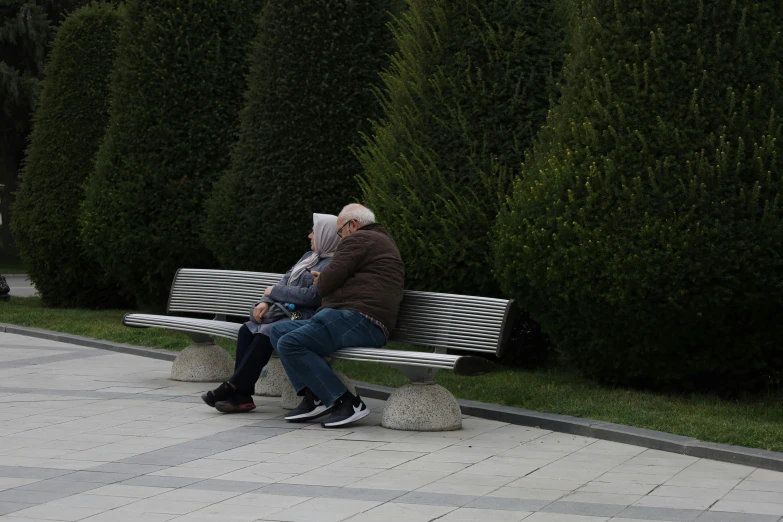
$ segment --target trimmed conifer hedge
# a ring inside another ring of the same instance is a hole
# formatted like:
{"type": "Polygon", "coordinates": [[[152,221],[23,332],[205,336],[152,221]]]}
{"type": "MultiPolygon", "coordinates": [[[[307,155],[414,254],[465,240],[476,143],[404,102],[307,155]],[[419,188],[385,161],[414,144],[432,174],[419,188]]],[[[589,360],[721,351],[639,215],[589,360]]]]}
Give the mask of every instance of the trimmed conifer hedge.
{"type": "Polygon", "coordinates": [[[83,185],[93,171],[94,159],[107,124],[109,108],[109,83],[122,17],[122,13],[108,5],[94,4],[76,11],[66,18],[58,30],[45,71],[46,75],[21,177],[22,181],[13,210],[13,233],[27,272],[47,306],[93,307],[117,305],[123,303],[117,287],[109,282],[96,262],[85,254],[79,235],[79,214],[84,195],[83,185]]]}
{"type": "Polygon", "coordinates": [[[228,166],[229,150],[235,139],[247,69],[246,54],[257,29],[254,19],[261,0],[131,0],[128,4],[129,21],[120,37],[117,62],[112,82],[112,104],[109,127],[97,158],[96,170],[88,188],[83,218],[83,233],[90,251],[110,274],[116,277],[143,307],[163,306],[175,271],[181,267],[212,267],[216,262],[199,237],[203,222],[203,204],[216,177],[228,166]]]}
{"type": "Polygon", "coordinates": [[[389,18],[386,10],[396,8],[397,0],[383,0],[376,2],[348,0],[266,0],[261,16],[259,32],[253,51],[248,93],[242,113],[239,141],[232,154],[231,167],[216,185],[207,207],[208,218],[204,237],[225,268],[272,271],[286,271],[308,247],[306,236],[312,225],[312,212],[336,213],[359,196],[360,191],[354,177],[361,168],[349,148],[360,143],[360,132],[369,130],[368,119],[378,114],[372,89],[392,50],[393,39],[386,25],[389,18]]]}
{"type": "Polygon", "coordinates": [[[535,131],[544,123],[565,50],[563,1],[550,0],[409,0],[409,10],[393,23],[398,50],[389,69],[382,74],[383,88],[379,96],[383,111],[358,153],[364,171],[361,177],[364,202],[375,211],[397,241],[406,264],[406,285],[415,289],[489,296],[498,292],[490,267],[489,235],[499,207],[500,196],[509,192],[512,176],[517,173],[535,131]]]}
{"type": "Polygon", "coordinates": [[[498,222],[495,249],[499,279],[504,289],[519,299],[552,336],[562,354],[586,372],[613,382],[644,386],[736,390],[762,389],[783,381],[783,321],[783,210],[781,203],[783,146],[781,77],[783,12],[778,0],[650,0],[641,3],[623,0],[615,2],[584,2],[564,76],[564,90],[534,148],[498,222]]]}

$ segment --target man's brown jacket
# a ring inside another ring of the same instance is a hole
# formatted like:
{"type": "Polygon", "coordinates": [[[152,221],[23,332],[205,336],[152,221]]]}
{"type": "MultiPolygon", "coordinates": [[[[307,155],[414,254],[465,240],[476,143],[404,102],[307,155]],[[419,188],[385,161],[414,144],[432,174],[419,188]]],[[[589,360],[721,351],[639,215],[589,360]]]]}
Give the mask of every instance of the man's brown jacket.
{"type": "Polygon", "coordinates": [[[400,303],[403,297],[404,275],[404,266],[398,249],[393,239],[381,224],[371,224],[363,227],[341,240],[329,265],[321,273],[316,286],[322,298],[322,309],[354,310],[370,316],[383,324],[391,332],[395,326],[400,303]]]}

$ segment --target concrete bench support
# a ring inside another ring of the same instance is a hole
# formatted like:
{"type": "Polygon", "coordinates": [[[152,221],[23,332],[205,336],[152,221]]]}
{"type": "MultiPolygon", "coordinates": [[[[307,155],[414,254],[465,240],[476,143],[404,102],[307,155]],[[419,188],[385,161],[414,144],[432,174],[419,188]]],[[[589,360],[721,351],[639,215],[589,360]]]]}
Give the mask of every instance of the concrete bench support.
{"type": "Polygon", "coordinates": [[[262,372],[261,376],[257,382],[255,388],[255,395],[271,397],[281,397],[287,388],[292,388],[286,373],[279,358],[274,355],[262,372]]]}
{"type": "Polygon", "coordinates": [[[417,382],[405,385],[397,389],[389,398],[383,411],[381,426],[386,428],[398,430],[417,431],[450,431],[462,429],[462,417],[460,408],[454,396],[447,390],[438,384],[417,382]]]}
{"type": "Polygon", "coordinates": [[[232,376],[234,368],[234,361],[226,351],[212,342],[191,344],[180,353],[172,364],[171,375],[171,380],[191,382],[222,382],[227,380],[232,376]]]}

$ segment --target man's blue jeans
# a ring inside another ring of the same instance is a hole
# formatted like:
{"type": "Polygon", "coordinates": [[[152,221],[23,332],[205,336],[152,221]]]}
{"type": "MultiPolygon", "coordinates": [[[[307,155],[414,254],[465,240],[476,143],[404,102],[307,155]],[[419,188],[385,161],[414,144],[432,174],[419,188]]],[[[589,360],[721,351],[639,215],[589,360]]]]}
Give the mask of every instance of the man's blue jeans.
{"type": "Polygon", "coordinates": [[[380,347],[386,344],[385,336],[379,327],[358,312],[350,310],[337,310],[326,308],[308,320],[278,322],[270,330],[270,339],[292,384],[299,394],[306,386],[325,405],[329,406],[346,392],[346,388],[323,358],[340,349],[350,347],[380,347]]]}

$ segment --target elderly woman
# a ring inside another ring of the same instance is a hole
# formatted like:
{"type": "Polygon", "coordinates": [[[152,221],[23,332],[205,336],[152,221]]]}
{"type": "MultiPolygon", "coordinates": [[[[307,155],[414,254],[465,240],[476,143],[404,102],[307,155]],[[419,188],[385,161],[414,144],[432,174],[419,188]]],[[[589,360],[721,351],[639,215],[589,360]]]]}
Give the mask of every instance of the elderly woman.
{"type": "Polygon", "coordinates": [[[313,229],[309,236],[311,248],[283,277],[276,285],[266,288],[264,295],[254,307],[249,321],[240,328],[237,341],[235,370],[231,379],[217,388],[202,395],[203,402],[225,413],[247,412],[256,409],[252,395],[261,372],[270,359],[273,349],[269,337],[271,326],[278,321],[309,319],[321,305],[321,298],[316,289],[311,271],[320,272],[328,265],[339,243],[339,238],[336,232],[337,216],[323,214],[313,214],[313,229]]]}

